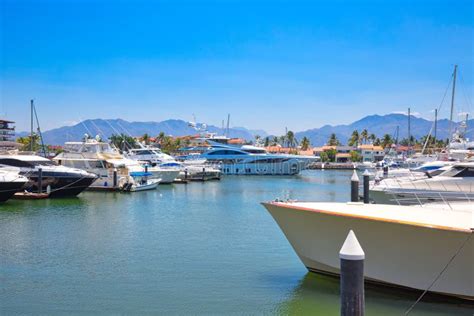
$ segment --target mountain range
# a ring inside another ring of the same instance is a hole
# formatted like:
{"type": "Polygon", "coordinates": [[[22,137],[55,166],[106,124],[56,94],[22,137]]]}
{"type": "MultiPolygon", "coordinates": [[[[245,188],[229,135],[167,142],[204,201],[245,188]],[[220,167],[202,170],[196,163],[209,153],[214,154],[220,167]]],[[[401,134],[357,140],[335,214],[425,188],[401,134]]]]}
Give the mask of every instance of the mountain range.
{"type": "MultiPolygon", "coordinates": [[[[166,135],[178,136],[194,135],[198,132],[185,121],[181,120],[171,119],[159,122],[130,122],[120,119],[89,119],[72,126],[64,126],[43,132],[43,137],[46,144],[61,145],[68,141],[80,141],[86,133],[93,136],[98,135],[107,138],[114,134],[123,133],[135,136],[140,136],[146,133],[154,137],[163,131],[166,135]]],[[[401,114],[388,114],[386,115],[371,115],[347,125],[326,125],[321,127],[295,133],[296,138],[300,140],[304,137],[308,137],[313,146],[320,146],[325,144],[331,134],[335,133],[341,143],[346,143],[354,130],[361,131],[366,128],[369,133],[381,138],[385,133],[394,137],[398,126],[399,130],[399,139],[407,138],[408,132],[408,116],[401,114]]],[[[433,122],[419,117],[411,116],[411,133],[414,137],[419,138],[429,133],[433,126],[433,122]]],[[[242,127],[231,127],[229,131],[229,137],[243,138],[250,141],[257,135],[263,137],[270,136],[263,130],[252,130],[242,127]]],[[[449,119],[438,120],[437,137],[443,139],[448,138],[449,130],[449,119]]],[[[225,129],[210,125],[206,127],[209,132],[225,135],[225,129]]],[[[474,129],[470,128],[467,134],[469,138],[474,138],[474,129]]],[[[468,126],[474,126],[474,120],[468,120],[468,126]]],[[[28,132],[21,132],[16,136],[27,136],[28,132]]]]}

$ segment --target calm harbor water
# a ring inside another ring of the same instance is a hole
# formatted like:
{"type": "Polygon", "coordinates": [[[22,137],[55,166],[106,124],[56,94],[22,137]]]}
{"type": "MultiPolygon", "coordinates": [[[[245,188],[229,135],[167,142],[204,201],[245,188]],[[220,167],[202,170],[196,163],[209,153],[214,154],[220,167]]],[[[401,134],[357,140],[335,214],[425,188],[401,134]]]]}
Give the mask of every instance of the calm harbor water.
{"type": "MultiPolygon", "coordinates": [[[[259,202],[282,198],[305,200],[346,201],[349,197],[350,171],[307,171],[297,177],[225,177],[221,181],[180,185],[160,186],[157,191],[139,192],[131,194],[86,192],[73,199],[26,201],[10,201],[0,207],[0,314],[33,313],[38,314],[91,313],[168,314],[306,314],[337,315],[339,311],[339,280],[332,278],[308,273],[276,224],[259,202]]],[[[417,294],[395,292],[369,286],[366,290],[367,315],[400,315],[416,300],[417,294]]],[[[418,303],[411,315],[473,315],[473,307],[463,303],[430,301],[418,303]]]]}

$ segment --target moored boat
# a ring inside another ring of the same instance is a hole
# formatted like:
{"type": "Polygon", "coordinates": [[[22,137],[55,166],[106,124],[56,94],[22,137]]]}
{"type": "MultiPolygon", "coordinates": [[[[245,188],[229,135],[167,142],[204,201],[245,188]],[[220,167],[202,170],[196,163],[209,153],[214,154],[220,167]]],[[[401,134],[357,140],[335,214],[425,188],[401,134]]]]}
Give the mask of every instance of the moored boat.
{"type": "Polygon", "coordinates": [[[27,178],[21,175],[16,172],[9,171],[0,169],[0,202],[4,202],[11,198],[15,193],[23,189],[28,180],[27,178]]]}
{"type": "Polygon", "coordinates": [[[354,230],[366,254],[365,273],[367,280],[392,286],[397,286],[420,290],[425,290],[474,300],[474,241],[472,237],[474,228],[473,203],[452,204],[444,207],[425,207],[348,203],[275,202],[263,203],[278,224],[301,260],[310,271],[331,274],[339,274],[340,270],[338,252],[349,230],[354,230]],[[428,286],[436,280],[431,288],[428,286]]]}

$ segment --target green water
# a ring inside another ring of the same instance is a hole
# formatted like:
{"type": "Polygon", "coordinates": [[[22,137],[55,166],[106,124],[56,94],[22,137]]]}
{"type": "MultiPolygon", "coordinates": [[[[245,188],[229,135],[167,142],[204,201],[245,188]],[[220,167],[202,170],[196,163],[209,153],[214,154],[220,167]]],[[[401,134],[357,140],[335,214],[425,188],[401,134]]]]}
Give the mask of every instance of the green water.
{"type": "MultiPolygon", "coordinates": [[[[131,194],[87,192],[73,199],[26,201],[9,201],[0,207],[0,314],[64,314],[69,313],[98,314],[304,314],[337,315],[339,311],[339,287],[337,279],[308,273],[276,224],[259,202],[280,198],[306,200],[344,201],[348,199],[350,171],[308,171],[297,177],[225,177],[221,181],[160,186],[158,190],[131,194]]],[[[368,287],[366,291],[367,315],[401,315],[416,298],[417,294],[403,293],[368,287]]],[[[411,315],[473,315],[473,307],[459,302],[441,302],[431,299],[417,305],[411,315]]]]}

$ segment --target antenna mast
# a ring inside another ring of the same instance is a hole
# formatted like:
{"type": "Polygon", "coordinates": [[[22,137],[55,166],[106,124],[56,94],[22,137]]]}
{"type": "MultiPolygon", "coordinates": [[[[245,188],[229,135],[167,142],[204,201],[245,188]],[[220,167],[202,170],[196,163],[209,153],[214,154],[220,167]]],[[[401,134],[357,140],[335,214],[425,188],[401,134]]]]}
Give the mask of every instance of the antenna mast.
{"type": "Polygon", "coordinates": [[[454,107],[455,93],[456,83],[457,69],[457,65],[454,65],[453,79],[453,83],[451,101],[451,108],[449,126],[449,139],[448,137],[449,143],[452,137],[452,129],[453,117],[454,107]]]}
{"type": "Polygon", "coordinates": [[[33,152],[33,141],[34,137],[33,132],[33,112],[34,102],[32,98],[30,101],[30,136],[30,151],[33,152]]]}

